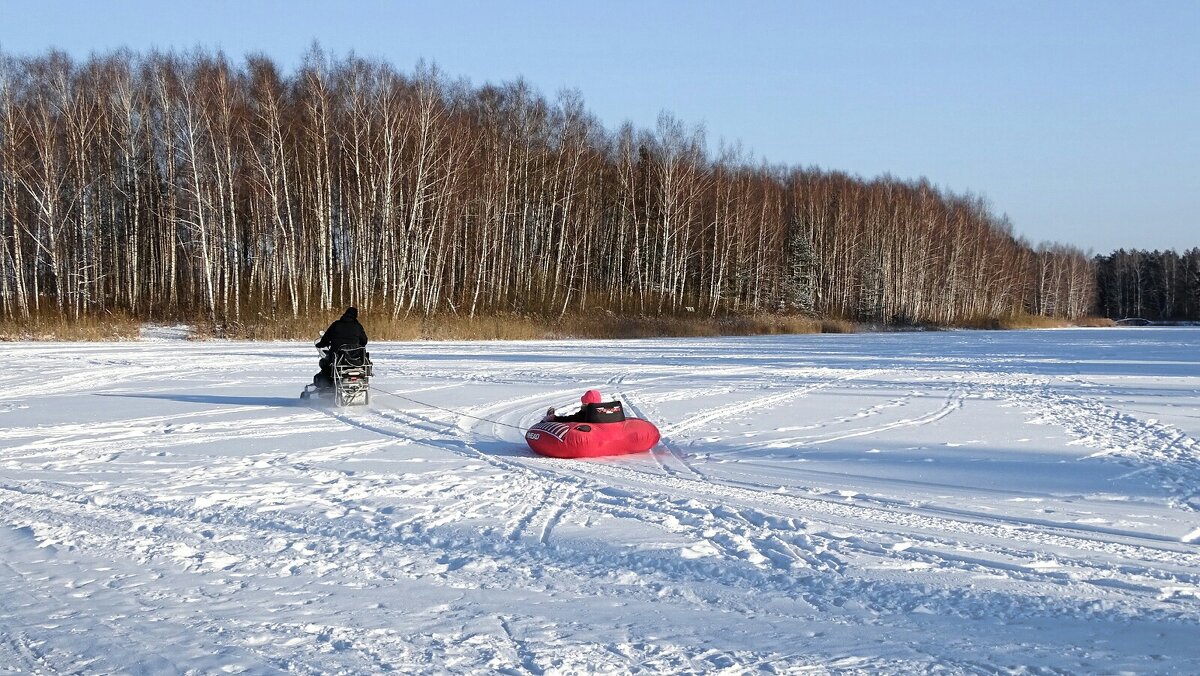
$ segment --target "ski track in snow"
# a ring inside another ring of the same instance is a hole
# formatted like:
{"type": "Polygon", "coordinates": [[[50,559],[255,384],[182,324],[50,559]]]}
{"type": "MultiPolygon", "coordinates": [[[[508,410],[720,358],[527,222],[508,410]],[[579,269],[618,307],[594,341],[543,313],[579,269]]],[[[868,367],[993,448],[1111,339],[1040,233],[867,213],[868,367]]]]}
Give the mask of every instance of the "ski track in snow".
{"type": "Polygon", "coordinates": [[[295,673],[418,671],[541,673],[598,672],[952,672],[1200,671],[1194,637],[1200,627],[1200,445],[1196,444],[1200,373],[1190,361],[1200,343],[1198,330],[1109,330],[680,340],[398,344],[373,346],[379,390],[366,410],[302,406],[293,396],[315,367],[310,352],[292,343],[153,343],[11,345],[0,378],[0,672],[295,673]],[[588,461],[545,459],[528,453],[520,433],[550,406],[568,408],[590,386],[622,400],[631,413],[659,422],[663,440],[649,454],[588,461]],[[1118,349],[1122,339],[1148,344],[1157,357],[1132,361],[1118,349]],[[430,403],[394,399],[385,390],[430,403]]]}

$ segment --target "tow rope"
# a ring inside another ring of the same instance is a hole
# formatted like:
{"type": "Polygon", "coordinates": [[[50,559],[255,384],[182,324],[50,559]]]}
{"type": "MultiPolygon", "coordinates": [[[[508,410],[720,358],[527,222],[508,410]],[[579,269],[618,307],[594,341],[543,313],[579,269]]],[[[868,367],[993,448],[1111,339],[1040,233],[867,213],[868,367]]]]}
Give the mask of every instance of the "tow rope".
{"type": "Polygon", "coordinates": [[[369,388],[374,391],[430,408],[454,414],[460,416],[476,420],[488,422],[498,425],[515,429],[524,433],[527,429],[512,424],[468,414],[452,409],[436,405],[416,399],[411,397],[370,385],[369,388]]]}

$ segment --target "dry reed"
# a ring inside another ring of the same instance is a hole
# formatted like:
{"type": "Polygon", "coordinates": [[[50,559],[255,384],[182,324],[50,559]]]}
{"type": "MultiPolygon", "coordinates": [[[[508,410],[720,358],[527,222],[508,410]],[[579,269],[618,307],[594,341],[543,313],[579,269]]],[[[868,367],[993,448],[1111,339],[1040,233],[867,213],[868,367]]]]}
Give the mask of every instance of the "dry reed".
{"type": "Polygon", "coordinates": [[[132,340],[137,339],[142,321],[122,314],[110,314],[73,318],[51,313],[33,315],[28,318],[10,318],[0,319],[0,341],[10,342],[19,341],[89,341],[94,342],[132,340]]]}
{"type": "MultiPolygon", "coordinates": [[[[363,313],[361,319],[373,341],[414,340],[527,340],[569,338],[614,339],[664,337],[707,337],[727,335],[803,334],[810,333],[851,333],[858,329],[853,323],[841,320],[824,320],[784,315],[762,315],[727,317],[628,316],[605,313],[568,315],[558,319],[548,319],[531,315],[503,315],[470,317],[449,315],[394,318],[363,313]]],[[[331,314],[328,318],[258,318],[222,324],[200,323],[192,334],[195,339],[225,338],[251,340],[313,340],[335,316],[331,314]]]]}
{"type": "Polygon", "coordinates": [[[1115,320],[1104,317],[1089,316],[1076,319],[1072,322],[1074,326],[1083,327],[1111,327],[1116,326],[1115,320]]]}
{"type": "MultiPolygon", "coordinates": [[[[834,333],[856,333],[861,327],[851,321],[776,314],[713,317],[621,315],[603,311],[590,314],[572,314],[556,319],[519,314],[469,317],[453,315],[394,317],[364,313],[362,320],[374,341],[451,340],[526,340],[576,338],[609,339],[834,333]]],[[[45,313],[25,319],[0,319],[0,341],[112,341],[136,339],[143,321],[120,313],[74,318],[45,313]]],[[[336,315],[332,313],[325,317],[271,317],[264,315],[236,321],[221,322],[195,321],[190,336],[193,340],[225,339],[262,341],[277,340],[314,340],[336,315]]],[[[1113,320],[1101,317],[1086,317],[1073,320],[1022,314],[1005,317],[982,317],[962,324],[964,328],[996,330],[1115,326],[1113,320]]]]}
{"type": "Polygon", "coordinates": [[[1052,328],[1063,328],[1071,326],[1071,322],[1064,318],[1025,314],[1021,313],[1002,317],[980,317],[963,323],[962,328],[989,330],[1047,329],[1052,328]]]}

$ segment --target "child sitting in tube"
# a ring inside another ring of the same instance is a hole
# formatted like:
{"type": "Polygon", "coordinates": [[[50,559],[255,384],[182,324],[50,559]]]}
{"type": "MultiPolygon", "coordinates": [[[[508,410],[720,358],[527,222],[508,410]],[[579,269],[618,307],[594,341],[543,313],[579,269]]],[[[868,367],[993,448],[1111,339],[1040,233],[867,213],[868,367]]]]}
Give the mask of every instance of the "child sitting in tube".
{"type": "Polygon", "coordinates": [[[591,423],[620,422],[624,420],[623,408],[620,401],[604,402],[602,394],[597,390],[592,389],[585,392],[581,397],[581,407],[579,411],[571,415],[561,416],[556,415],[553,406],[548,409],[543,421],[550,422],[582,422],[591,423]]]}

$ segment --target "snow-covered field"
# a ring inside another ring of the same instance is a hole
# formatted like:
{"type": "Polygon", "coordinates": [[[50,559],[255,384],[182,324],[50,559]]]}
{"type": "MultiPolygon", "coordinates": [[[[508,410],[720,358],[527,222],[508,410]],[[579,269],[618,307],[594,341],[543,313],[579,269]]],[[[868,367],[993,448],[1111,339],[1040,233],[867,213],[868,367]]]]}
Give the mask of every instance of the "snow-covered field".
{"type": "Polygon", "coordinates": [[[315,352],[305,344],[153,341],[119,344],[6,344],[0,358],[0,670],[15,672],[461,672],[760,672],[833,671],[1200,672],[1200,329],[1108,329],[1029,332],[958,332],[603,342],[400,343],[373,345],[378,387],[487,421],[375,393],[370,409],[342,410],[302,405],[295,396],[315,370],[315,352]],[[588,387],[598,387],[661,426],[665,440],[652,454],[597,462],[533,457],[515,426],[531,424],[548,405],[566,407],[588,387]]]}

